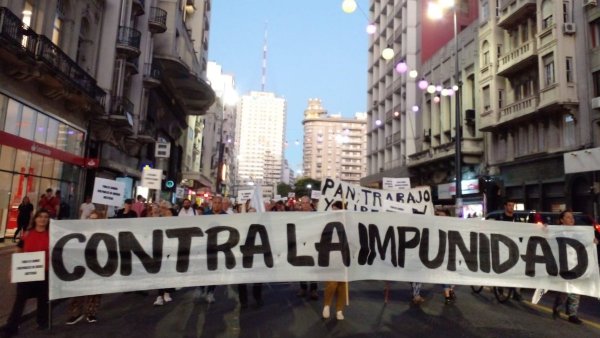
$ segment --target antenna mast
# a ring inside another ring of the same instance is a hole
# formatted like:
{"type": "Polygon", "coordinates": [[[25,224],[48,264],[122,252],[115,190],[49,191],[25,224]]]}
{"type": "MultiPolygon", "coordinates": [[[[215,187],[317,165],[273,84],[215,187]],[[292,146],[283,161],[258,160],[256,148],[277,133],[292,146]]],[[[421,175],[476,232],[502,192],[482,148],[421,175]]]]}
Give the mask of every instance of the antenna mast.
{"type": "Polygon", "coordinates": [[[262,70],[261,87],[261,91],[264,92],[265,90],[266,83],[267,63],[267,39],[268,35],[267,22],[265,22],[264,40],[263,51],[262,70]]]}

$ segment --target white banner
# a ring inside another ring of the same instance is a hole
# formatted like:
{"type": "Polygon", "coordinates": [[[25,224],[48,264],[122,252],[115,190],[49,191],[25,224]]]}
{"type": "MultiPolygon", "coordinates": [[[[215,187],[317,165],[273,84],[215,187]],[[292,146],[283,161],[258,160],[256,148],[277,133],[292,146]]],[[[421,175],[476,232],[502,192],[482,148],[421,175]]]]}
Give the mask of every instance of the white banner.
{"type": "Polygon", "coordinates": [[[86,295],[162,288],[266,282],[353,280],[386,280],[473,285],[538,288],[600,297],[600,279],[593,230],[590,226],[553,226],[543,229],[534,224],[530,224],[395,213],[363,213],[342,211],[338,212],[311,212],[259,213],[189,217],[51,221],[51,241],[50,298],[54,299],[86,295]]]}
{"type": "Polygon", "coordinates": [[[321,182],[321,194],[317,210],[320,211],[330,211],[334,202],[339,201],[346,205],[346,210],[359,211],[387,211],[433,215],[434,211],[429,187],[421,187],[399,191],[374,189],[346,183],[334,179],[328,178],[321,182]]]}
{"type": "Polygon", "coordinates": [[[41,281],[45,280],[45,251],[40,251],[38,252],[14,253],[11,258],[11,283],[27,282],[36,281],[41,281]]]}
{"type": "Polygon", "coordinates": [[[92,203],[121,207],[123,205],[124,199],[125,184],[122,182],[96,177],[94,182],[94,186],[92,198],[92,203]]]}

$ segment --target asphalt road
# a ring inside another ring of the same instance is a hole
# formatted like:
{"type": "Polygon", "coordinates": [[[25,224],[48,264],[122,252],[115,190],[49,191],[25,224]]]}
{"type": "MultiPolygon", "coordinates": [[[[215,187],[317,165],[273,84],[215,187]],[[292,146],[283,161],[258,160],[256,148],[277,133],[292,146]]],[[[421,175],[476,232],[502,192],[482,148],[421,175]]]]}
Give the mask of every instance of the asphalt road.
{"type": "Polygon", "coordinates": [[[207,304],[195,289],[181,289],[173,295],[174,301],[161,307],[152,307],[156,293],[152,291],[148,297],[137,294],[116,294],[103,296],[97,323],[80,322],[72,326],[65,326],[67,302],[63,302],[54,309],[54,328],[50,331],[37,331],[34,319],[29,319],[22,326],[18,337],[262,337],[454,337],[600,337],[600,301],[586,297],[582,300],[580,316],[586,321],[583,325],[575,325],[567,322],[565,317],[554,321],[547,306],[554,298],[553,294],[544,295],[541,305],[510,301],[505,304],[498,304],[490,290],[485,290],[480,294],[473,294],[468,286],[457,286],[457,302],[452,305],[444,305],[440,286],[433,285],[425,286],[423,292],[428,301],[417,307],[409,304],[410,288],[407,283],[391,283],[389,303],[384,303],[384,282],[364,281],[350,283],[350,306],[345,310],[345,321],[321,320],[322,300],[310,301],[296,297],[297,284],[266,284],[264,290],[264,306],[256,308],[251,300],[249,309],[240,309],[235,287],[221,286],[217,288],[215,304],[207,304]]]}

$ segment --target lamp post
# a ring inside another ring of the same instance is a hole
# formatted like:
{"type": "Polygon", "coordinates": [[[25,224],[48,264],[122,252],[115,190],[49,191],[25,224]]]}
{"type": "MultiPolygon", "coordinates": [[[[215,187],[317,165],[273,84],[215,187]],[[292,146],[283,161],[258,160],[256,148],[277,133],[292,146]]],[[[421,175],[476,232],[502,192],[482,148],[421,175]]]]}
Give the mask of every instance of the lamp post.
{"type": "Polygon", "coordinates": [[[453,13],[453,19],[455,60],[454,86],[458,89],[455,94],[455,176],[456,184],[455,193],[457,216],[462,206],[462,186],[461,188],[462,175],[461,138],[462,140],[461,123],[461,105],[460,101],[461,97],[461,88],[458,52],[458,33],[457,10],[457,5],[454,0],[439,0],[436,2],[430,2],[428,5],[428,15],[431,19],[438,20],[442,18],[445,10],[452,9],[453,13]]]}

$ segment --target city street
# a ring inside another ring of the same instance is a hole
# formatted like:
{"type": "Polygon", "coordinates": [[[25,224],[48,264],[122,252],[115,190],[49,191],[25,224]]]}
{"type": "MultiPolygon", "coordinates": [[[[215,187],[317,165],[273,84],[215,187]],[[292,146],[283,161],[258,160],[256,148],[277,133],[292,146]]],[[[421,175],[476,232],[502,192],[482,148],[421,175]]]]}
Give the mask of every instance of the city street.
{"type": "MultiPolygon", "coordinates": [[[[553,294],[544,295],[543,305],[534,306],[527,302],[498,304],[490,290],[485,290],[479,295],[473,294],[468,286],[457,287],[457,302],[453,305],[444,305],[440,286],[426,284],[423,293],[427,301],[419,307],[409,305],[410,289],[408,283],[391,283],[389,304],[384,303],[384,281],[351,282],[350,289],[350,305],[345,312],[345,321],[321,319],[322,301],[309,301],[295,297],[297,283],[266,284],[264,288],[264,307],[256,308],[251,299],[249,309],[240,309],[236,288],[222,286],[217,288],[215,304],[208,304],[199,298],[199,292],[194,289],[179,290],[173,295],[174,301],[161,307],[152,307],[155,291],[147,296],[136,294],[116,294],[103,296],[97,323],[89,324],[84,320],[72,326],[65,326],[67,302],[62,302],[54,309],[54,326],[51,332],[37,331],[35,320],[29,319],[22,326],[19,337],[273,337],[437,337],[441,336],[465,337],[591,337],[600,335],[600,301],[586,297],[582,298],[580,316],[585,322],[580,326],[568,323],[565,317],[556,321],[552,319],[549,306],[554,298],[553,294]]],[[[530,298],[531,292],[525,292],[525,299],[530,298]]]]}

